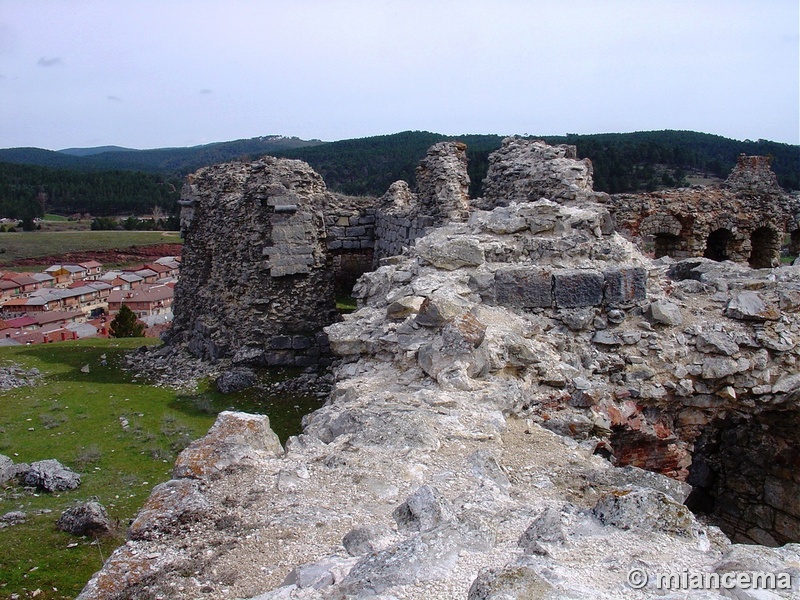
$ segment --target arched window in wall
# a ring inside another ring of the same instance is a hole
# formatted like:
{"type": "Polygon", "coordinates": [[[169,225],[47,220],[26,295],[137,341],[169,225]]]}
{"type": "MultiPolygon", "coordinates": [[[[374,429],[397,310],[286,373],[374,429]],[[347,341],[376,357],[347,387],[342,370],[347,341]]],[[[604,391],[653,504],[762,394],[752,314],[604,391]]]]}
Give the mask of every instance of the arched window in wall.
{"type": "Polygon", "coordinates": [[[777,232],[770,227],[763,226],[754,230],[751,235],[751,253],[748,261],[751,267],[756,268],[771,268],[780,264],[780,238],[777,232]]]}

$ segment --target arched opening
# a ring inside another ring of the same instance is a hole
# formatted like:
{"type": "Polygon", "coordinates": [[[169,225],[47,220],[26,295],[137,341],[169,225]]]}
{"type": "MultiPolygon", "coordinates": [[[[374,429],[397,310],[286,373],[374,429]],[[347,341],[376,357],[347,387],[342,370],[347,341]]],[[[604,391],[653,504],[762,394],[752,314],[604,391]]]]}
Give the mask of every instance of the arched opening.
{"type": "Polygon", "coordinates": [[[732,232],[726,228],[719,228],[709,234],[706,245],[706,249],[703,257],[716,261],[722,261],[730,259],[730,246],[732,238],[732,232]]]}
{"type": "Polygon", "coordinates": [[[780,265],[780,239],[776,231],[769,227],[763,226],[754,230],[751,235],[751,253],[748,261],[751,267],[756,268],[770,268],[780,265]]]}
{"type": "Polygon", "coordinates": [[[654,255],[656,259],[665,256],[672,257],[676,257],[680,248],[681,238],[677,235],[669,233],[656,233],[654,240],[654,255]]]}

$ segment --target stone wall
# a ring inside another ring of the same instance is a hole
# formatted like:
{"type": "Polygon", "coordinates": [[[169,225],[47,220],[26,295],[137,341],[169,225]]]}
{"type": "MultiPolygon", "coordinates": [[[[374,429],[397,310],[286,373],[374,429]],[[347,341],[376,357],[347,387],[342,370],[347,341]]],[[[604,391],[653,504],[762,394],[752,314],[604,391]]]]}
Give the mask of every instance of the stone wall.
{"type": "Polygon", "coordinates": [[[774,267],[780,263],[780,251],[787,233],[800,241],[800,199],[785,193],[779,186],[774,173],[770,170],[768,157],[741,155],[732,173],[721,186],[695,186],[643,194],[620,194],[602,200],[608,204],[620,232],[638,243],[645,251],[653,253],[655,257],[668,256],[678,259],[700,256],[712,259],[747,263],[756,268],[774,267]]]}
{"type": "Polygon", "coordinates": [[[334,301],[334,276],[326,243],[327,232],[323,212],[332,199],[319,175],[303,162],[267,157],[251,163],[231,163],[204,168],[188,178],[182,193],[182,233],[184,240],[181,276],[176,286],[171,343],[184,343],[192,353],[207,360],[230,359],[236,363],[258,365],[313,366],[326,361],[327,343],[321,328],[337,319],[334,301]]]}
{"type": "Polygon", "coordinates": [[[337,195],[327,207],[325,213],[325,220],[327,232],[326,244],[328,251],[332,256],[332,263],[337,297],[348,296],[358,278],[373,267],[374,259],[374,249],[376,241],[376,199],[367,197],[345,197],[337,195]]]}
{"type": "Polygon", "coordinates": [[[412,192],[405,181],[395,182],[381,199],[376,213],[375,244],[375,265],[382,258],[399,255],[430,228],[451,221],[464,221],[468,216],[470,206],[468,192],[470,179],[467,174],[466,146],[462,143],[452,142],[442,142],[432,146],[416,171],[418,188],[416,193],[412,192]]]}
{"type": "Polygon", "coordinates": [[[459,142],[441,142],[432,146],[416,170],[417,192],[420,204],[420,213],[430,216],[437,222],[466,220],[470,209],[469,189],[470,181],[467,171],[466,145],[459,142]]]}
{"type": "Polygon", "coordinates": [[[378,209],[376,229],[375,256],[376,260],[402,254],[404,250],[412,246],[414,241],[423,235],[427,229],[436,225],[433,217],[425,215],[405,214],[399,214],[378,209]]]}
{"type": "Polygon", "coordinates": [[[751,420],[736,414],[713,424],[704,431],[695,448],[693,463],[688,481],[695,487],[687,503],[693,510],[712,515],[734,541],[775,546],[800,540],[800,438],[797,433],[800,429],[800,412],[790,413],[783,411],[762,413],[751,420]]]}

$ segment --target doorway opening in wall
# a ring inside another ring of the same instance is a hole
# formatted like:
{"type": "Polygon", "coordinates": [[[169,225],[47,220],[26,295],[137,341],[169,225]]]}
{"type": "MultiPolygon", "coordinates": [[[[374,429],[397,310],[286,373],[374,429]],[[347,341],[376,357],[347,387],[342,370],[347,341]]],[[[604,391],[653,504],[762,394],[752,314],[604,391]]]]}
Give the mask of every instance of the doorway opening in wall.
{"type": "Polygon", "coordinates": [[[763,226],[754,230],[751,235],[751,253],[748,262],[752,268],[771,268],[779,265],[780,261],[780,238],[777,232],[769,227],[763,226]]]}
{"type": "Polygon", "coordinates": [[[708,237],[704,254],[704,257],[716,261],[722,261],[730,259],[729,249],[732,238],[732,232],[726,228],[720,228],[711,232],[708,237]]]}
{"type": "Polygon", "coordinates": [[[677,235],[669,233],[659,233],[655,235],[654,242],[654,257],[658,258],[666,256],[675,258],[680,248],[681,238],[677,235]]]}
{"type": "Polygon", "coordinates": [[[795,229],[785,236],[781,250],[781,262],[785,264],[792,264],[800,255],[800,229],[795,229]]]}
{"type": "Polygon", "coordinates": [[[353,287],[360,276],[373,269],[373,252],[371,248],[358,251],[337,253],[333,257],[333,264],[337,310],[342,313],[352,312],[356,307],[356,303],[352,296],[353,287]]]}

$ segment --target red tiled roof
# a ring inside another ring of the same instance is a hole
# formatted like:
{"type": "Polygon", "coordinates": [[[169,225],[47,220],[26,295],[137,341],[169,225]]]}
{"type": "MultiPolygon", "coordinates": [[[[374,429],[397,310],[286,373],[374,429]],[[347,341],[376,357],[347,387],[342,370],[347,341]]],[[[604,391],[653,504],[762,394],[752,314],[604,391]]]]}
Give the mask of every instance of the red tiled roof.
{"type": "Polygon", "coordinates": [[[138,288],[134,290],[116,290],[112,291],[108,298],[108,303],[116,303],[128,301],[133,302],[156,302],[165,300],[173,297],[174,293],[172,287],[167,285],[155,285],[151,286],[138,288]]]}
{"type": "Polygon", "coordinates": [[[9,318],[6,322],[10,328],[21,328],[37,324],[37,320],[35,318],[25,315],[27,316],[18,317],[10,319],[9,318]]]}
{"type": "Polygon", "coordinates": [[[99,262],[94,260],[88,260],[90,261],[82,262],[78,263],[79,266],[89,269],[100,267],[102,267],[102,263],[99,262]]]}

